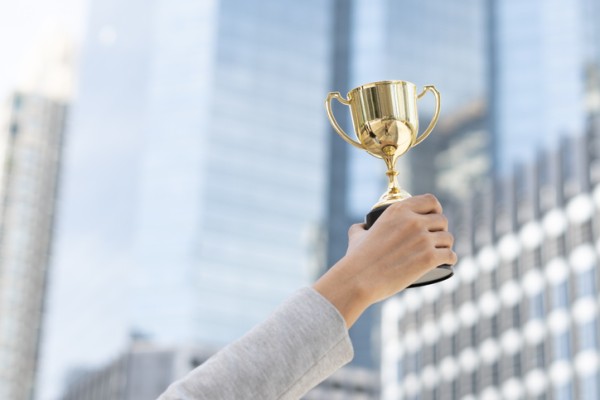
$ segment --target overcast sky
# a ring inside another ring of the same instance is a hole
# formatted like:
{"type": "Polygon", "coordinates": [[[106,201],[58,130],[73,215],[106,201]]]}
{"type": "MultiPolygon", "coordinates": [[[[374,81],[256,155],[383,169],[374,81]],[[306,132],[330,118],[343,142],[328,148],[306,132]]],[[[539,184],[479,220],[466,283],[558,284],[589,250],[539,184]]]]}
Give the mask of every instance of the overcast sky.
{"type": "Polygon", "coordinates": [[[19,79],[19,72],[29,53],[35,50],[36,43],[40,41],[41,36],[52,27],[59,26],[71,34],[75,43],[79,43],[83,37],[85,14],[88,0],[0,0],[0,101],[4,100],[9,93],[13,90],[19,79]]]}

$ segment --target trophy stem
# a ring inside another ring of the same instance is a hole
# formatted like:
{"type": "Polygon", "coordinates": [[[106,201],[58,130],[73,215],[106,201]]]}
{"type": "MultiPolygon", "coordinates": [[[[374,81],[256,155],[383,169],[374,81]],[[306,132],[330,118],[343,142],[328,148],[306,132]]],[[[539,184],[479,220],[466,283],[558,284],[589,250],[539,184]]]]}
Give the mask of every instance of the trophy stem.
{"type": "MultiPolygon", "coordinates": [[[[397,160],[394,156],[395,147],[391,146],[386,146],[384,149],[385,152],[389,154],[383,158],[386,164],[387,169],[386,174],[388,178],[388,188],[387,192],[383,195],[380,201],[386,203],[405,199],[411,195],[404,191],[400,188],[397,180],[398,172],[395,168],[395,165],[397,160]]],[[[382,204],[378,203],[375,207],[382,204]]]]}
{"type": "Polygon", "coordinates": [[[397,177],[398,173],[397,171],[393,169],[389,169],[386,173],[388,177],[389,182],[388,183],[388,194],[394,195],[399,193],[400,189],[397,181],[397,177]]]}

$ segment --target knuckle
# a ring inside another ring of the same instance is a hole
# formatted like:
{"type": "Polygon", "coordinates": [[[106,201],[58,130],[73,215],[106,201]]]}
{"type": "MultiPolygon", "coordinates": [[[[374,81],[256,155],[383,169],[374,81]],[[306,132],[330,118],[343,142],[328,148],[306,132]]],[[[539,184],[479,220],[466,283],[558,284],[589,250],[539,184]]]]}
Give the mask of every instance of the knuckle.
{"type": "Polygon", "coordinates": [[[432,194],[430,193],[426,193],[428,194],[424,194],[420,197],[422,197],[424,201],[426,201],[430,203],[434,203],[437,202],[437,198],[432,194]]]}
{"type": "Polygon", "coordinates": [[[424,195],[425,199],[432,204],[432,205],[441,210],[442,207],[441,204],[435,195],[429,193],[424,195]]]}
{"type": "Polygon", "coordinates": [[[386,211],[390,213],[391,214],[395,214],[401,212],[405,209],[405,205],[404,207],[403,202],[397,202],[392,204],[391,204],[386,211]]]}
{"type": "Polygon", "coordinates": [[[440,214],[440,217],[442,225],[447,228],[449,223],[448,219],[444,214],[440,214]]]}
{"type": "Polygon", "coordinates": [[[450,250],[449,250],[451,254],[450,255],[451,264],[453,265],[457,263],[458,261],[458,256],[454,251],[450,250]]]}
{"type": "Polygon", "coordinates": [[[451,244],[454,244],[455,240],[454,235],[450,233],[448,233],[449,237],[449,240],[451,244]]]}

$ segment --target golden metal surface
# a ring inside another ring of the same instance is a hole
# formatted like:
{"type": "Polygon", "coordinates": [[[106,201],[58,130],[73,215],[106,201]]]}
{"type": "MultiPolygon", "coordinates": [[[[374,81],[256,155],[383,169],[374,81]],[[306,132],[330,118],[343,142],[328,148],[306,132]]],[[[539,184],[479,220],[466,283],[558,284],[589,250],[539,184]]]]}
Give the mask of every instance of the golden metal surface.
{"type": "Polygon", "coordinates": [[[381,81],[363,85],[352,90],[348,94],[346,99],[338,92],[330,92],[325,103],[328,117],[334,129],[345,141],[354,146],[361,149],[378,158],[382,158],[386,164],[388,180],[388,189],[374,206],[374,208],[408,198],[410,194],[399,187],[396,178],[398,173],[395,169],[397,159],[411,148],[422,142],[431,132],[438,121],[440,108],[440,95],[433,85],[427,85],[418,95],[415,84],[405,81],[381,81]],[[429,91],[434,95],[436,102],[434,114],[430,123],[423,133],[419,135],[419,122],[417,108],[417,100],[423,97],[429,91]],[[349,107],[356,137],[358,141],[349,136],[340,126],[334,116],[331,103],[334,99],[349,107]]]}

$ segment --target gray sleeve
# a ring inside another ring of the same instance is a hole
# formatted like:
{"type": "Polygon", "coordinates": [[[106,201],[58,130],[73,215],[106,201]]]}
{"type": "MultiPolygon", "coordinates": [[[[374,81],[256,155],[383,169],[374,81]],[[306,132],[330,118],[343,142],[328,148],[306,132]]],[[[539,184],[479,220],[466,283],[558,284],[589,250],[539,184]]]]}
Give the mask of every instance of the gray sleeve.
{"type": "Polygon", "coordinates": [[[353,356],[353,349],[343,318],[332,304],[312,288],[305,288],[300,290],[287,300],[264,322],[254,328],[240,339],[222,350],[202,365],[195,369],[182,379],[172,384],[158,400],[216,400],[255,399],[268,400],[273,399],[296,400],[339,368],[351,360],[353,356]]]}

